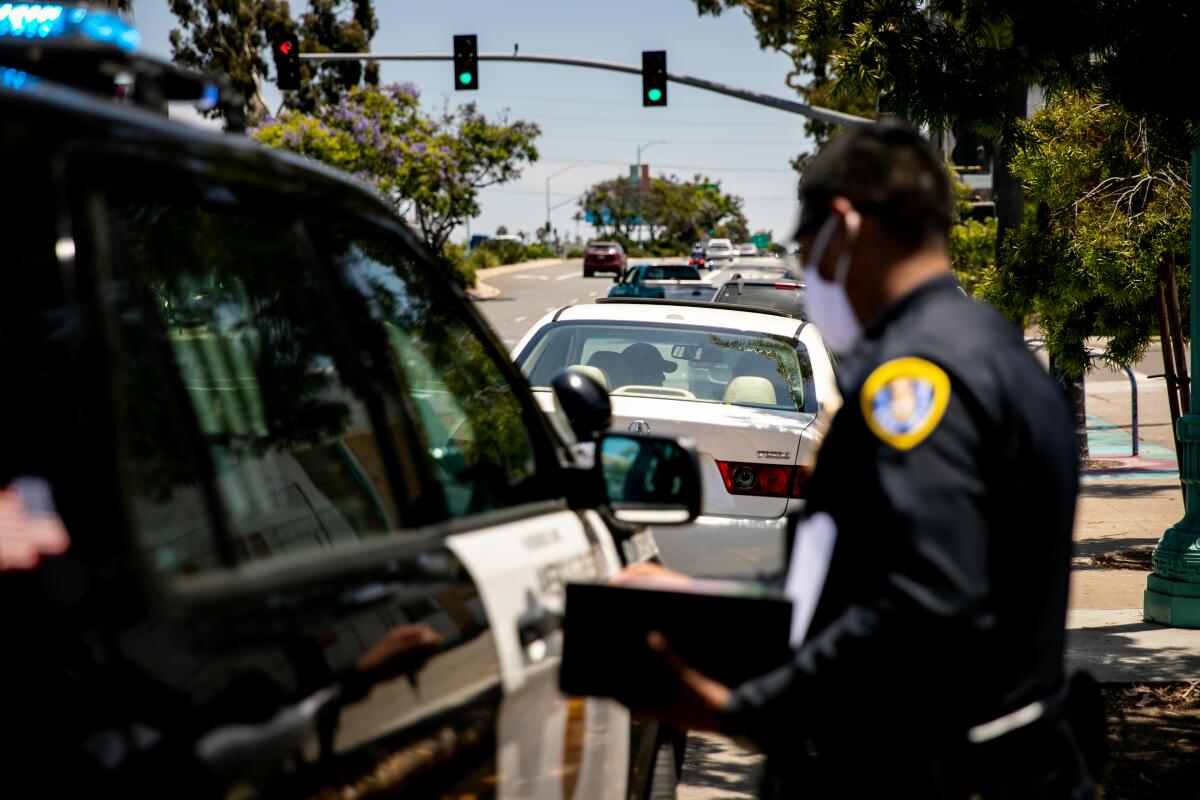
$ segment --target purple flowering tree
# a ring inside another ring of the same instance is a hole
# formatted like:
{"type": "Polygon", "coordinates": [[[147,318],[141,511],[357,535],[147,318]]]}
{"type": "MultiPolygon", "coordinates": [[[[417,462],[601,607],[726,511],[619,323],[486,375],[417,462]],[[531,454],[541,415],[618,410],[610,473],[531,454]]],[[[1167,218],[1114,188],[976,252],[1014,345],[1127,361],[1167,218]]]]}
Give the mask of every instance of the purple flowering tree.
{"type": "Polygon", "coordinates": [[[524,167],[539,158],[535,143],[540,131],[536,124],[522,121],[489,120],[471,104],[434,116],[420,109],[418,89],[410,84],[355,88],[334,105],[313,114],[286,112],[250,132],[262,143],[303,154],[351,174],[373,186],[404,218],[411,220],[433,252],[442,253],[453,228],[479,212],[478,190],[517,179],[524,167]]]}

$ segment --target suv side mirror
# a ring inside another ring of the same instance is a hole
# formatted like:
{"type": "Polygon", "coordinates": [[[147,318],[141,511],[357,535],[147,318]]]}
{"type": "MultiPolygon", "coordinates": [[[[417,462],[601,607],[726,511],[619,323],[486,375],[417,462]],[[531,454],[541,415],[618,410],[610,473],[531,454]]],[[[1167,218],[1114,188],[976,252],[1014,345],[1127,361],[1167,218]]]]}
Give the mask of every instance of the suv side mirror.
{"type": "Polygon", "coordinates": [[[600,433],[609,427],[611,420],[611,404],[607,391],[591,377],[583,373],[568,369],[558,373],[550,381],[558,408],[566,418],[577,441],[581,443],[594,441],[600,433]]]}
{"type": "Polygon", "coordinates": [[[663,437],[608,434],[599,439],[597,466],[607,502],[618,520],[638,524],[684,524],[694,520],[701,510],[701,485],[698,459],[690,442],[663,437]]]}

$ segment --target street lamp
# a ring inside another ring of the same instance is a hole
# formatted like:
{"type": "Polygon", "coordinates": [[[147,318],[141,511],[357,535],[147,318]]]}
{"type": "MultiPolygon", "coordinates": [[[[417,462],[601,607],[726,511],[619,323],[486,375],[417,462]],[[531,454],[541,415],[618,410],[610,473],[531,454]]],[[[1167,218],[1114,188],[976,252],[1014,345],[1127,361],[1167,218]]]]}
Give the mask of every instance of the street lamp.
{"type": "Polygon", "coordinates": [[[657,144],[667,144],[667,142],[662,140],[656,140],[649,143],[638,145],[637,149],[636,172],[635,178],[638,182],[638,238],[639,246],[642,242],[642,212],[643,194],[641,182],[641,177],[642,155],[643,151],[657,144]]]}
{"type": "Polygon", "coordinates": [[[549,240],[551,233],[551,208],[550,181],[554,178],[576,167],[591,167],[590,163],[582,162],[578,162],[569,165],[558,171],[546,178],[546,226],[545,230],[546,239],[549,240]]]}

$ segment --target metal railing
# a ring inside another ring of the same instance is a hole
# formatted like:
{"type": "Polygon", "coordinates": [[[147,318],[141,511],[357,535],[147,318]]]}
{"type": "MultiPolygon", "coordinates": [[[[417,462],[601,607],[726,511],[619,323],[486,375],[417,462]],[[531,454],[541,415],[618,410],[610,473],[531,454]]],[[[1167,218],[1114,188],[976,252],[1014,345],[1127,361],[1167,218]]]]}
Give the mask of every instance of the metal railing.
{"type": "MultiPolygon", "coordinates": [[[[1135,457],[1139,455],[1139,402],[1136,376],[1132,368],[1127,366],[1123,368],[1130,382],[1131,431],[1131,455],[1135,457]]],[[[1026,338],[1025,342],[1034,354],[1046,348],[1046,342],[1041,338],[1026,338]]],[[[1104,353],[1087,348],[1086,355],[1090,362],[1094,363],[1103,359],[1104,353]]]]}

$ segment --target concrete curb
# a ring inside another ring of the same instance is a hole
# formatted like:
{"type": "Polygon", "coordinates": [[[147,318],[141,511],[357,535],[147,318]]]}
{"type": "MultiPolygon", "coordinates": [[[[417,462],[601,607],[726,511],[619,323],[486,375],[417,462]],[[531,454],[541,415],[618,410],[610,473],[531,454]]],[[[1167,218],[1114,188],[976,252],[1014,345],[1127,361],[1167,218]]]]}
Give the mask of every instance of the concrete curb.
{"type": "Polygon", "coordinates": [[[487,283],[485,279],[528,270],[552,267],[562,265],[567,260],[563,259],[542,259],[480,270],[476,273],[476,287],[467,290],[468,295],[475,301],[485,301],[493,299],[501,295],[501,290],[487,283]]]}

